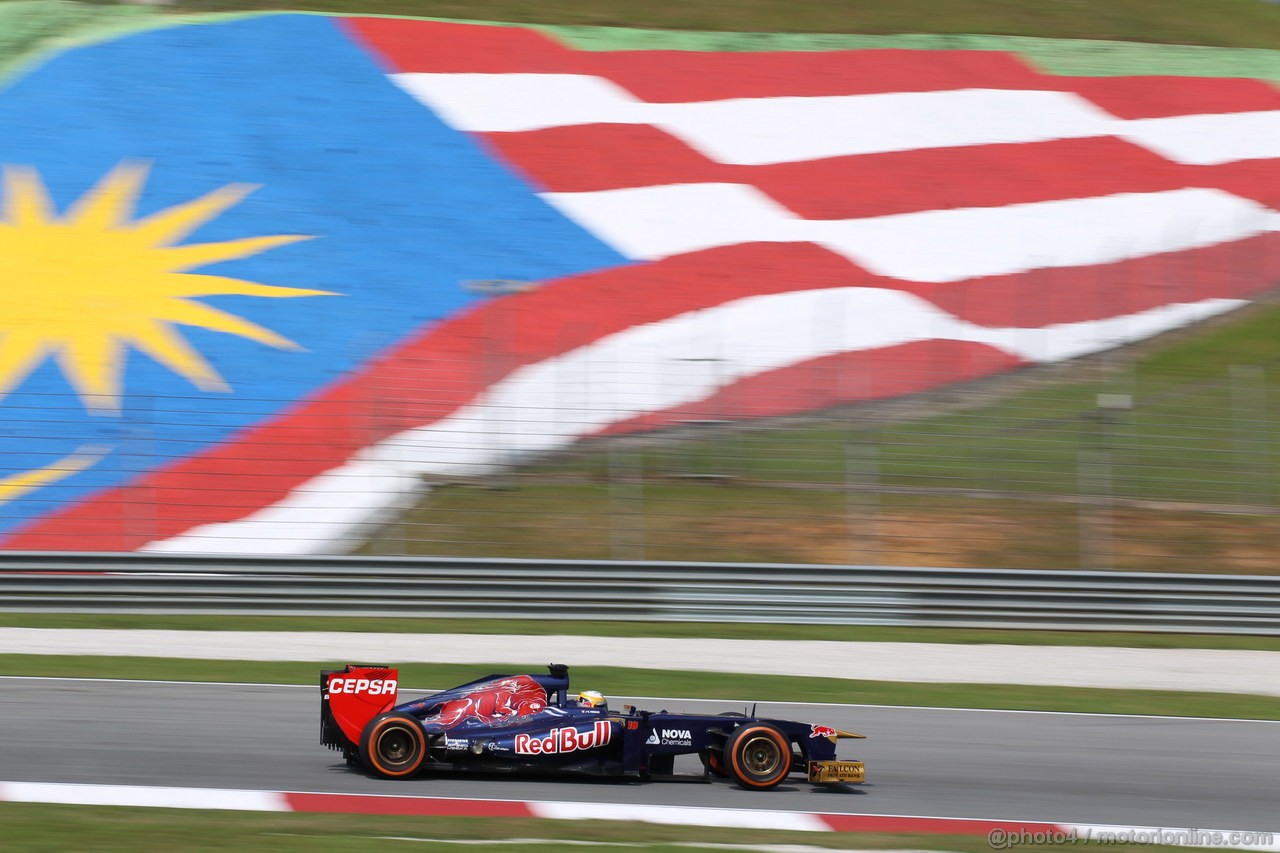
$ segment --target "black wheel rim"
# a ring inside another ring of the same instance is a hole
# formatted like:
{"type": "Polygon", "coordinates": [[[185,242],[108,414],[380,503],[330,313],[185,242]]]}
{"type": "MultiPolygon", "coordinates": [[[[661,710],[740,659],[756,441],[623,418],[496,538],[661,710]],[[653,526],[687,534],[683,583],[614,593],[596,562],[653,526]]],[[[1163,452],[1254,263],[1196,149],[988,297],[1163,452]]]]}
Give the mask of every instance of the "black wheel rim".
{"type": "Polygon", "coordinates": [[[743,746],[741,754],[743,765],[752,775],[760,777],[769,777],[776,773],[782,761],[782,751],[777,743],[773,738],[766,735],[760,735],[748,739],[743,746]]]}
{"type": "Polygon", "coordinates": [[[388,728],[379,734],[377,742],[377,752],[382,762],[391,767],[400,767],[411,763],[416,756],[417,748],[416,740],[410,732],[404,728],[396,726],[388,728]]]}

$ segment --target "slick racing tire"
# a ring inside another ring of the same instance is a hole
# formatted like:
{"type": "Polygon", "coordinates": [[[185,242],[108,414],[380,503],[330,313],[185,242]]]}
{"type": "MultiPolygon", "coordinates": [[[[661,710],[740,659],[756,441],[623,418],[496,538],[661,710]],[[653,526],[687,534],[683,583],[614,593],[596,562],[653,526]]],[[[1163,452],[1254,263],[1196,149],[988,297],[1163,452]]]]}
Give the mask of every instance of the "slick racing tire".
{"type": "Polygon", "coordinates": [[[420,770],[427,754],[425,733],[417,719],[407,714],[389,713],[374,718],[364,729],[359,747],[360,760],[368,771],[381,777],[402,779],[412,777],[420,770]]]}
{"type": "Polygon", "coordinates": [[[750,723],[740,727],[731,734],[724,748],[723,757],[730,776],[739,786],[749,790],[766,790],[774,788],[784,780],[792,770],[792,751],[790,741],[780,729],[768,723],[750,723]]]}

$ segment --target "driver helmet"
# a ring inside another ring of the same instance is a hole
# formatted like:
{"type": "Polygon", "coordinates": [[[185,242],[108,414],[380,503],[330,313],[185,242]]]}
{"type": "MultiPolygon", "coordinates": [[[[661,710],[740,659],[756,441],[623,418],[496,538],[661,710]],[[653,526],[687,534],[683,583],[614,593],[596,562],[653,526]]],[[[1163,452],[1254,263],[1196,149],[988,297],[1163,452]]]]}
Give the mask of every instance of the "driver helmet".
{"type": "Polygon", "coordinates": [[[605,697],[599,691],[591,690],[580,692],[576,697],[578,706],[584,708],[595,708],[604,706],[606,703],[605,697]]]}

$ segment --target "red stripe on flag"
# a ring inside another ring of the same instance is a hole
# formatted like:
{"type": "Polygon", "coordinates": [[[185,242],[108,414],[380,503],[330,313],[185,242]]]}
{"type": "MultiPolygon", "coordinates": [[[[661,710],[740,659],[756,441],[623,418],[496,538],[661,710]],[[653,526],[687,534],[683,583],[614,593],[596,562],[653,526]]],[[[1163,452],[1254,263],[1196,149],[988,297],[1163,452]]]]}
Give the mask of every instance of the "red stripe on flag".
{"type": "Polygon", "coordinates": [[[360,41],[381,55],[393,72],[453,73],[551,73],[592,75],[607,78],[644,100],[655,102],[690,102],[736,98],[870,94],[984,88],[1053,90],[1059,88],[1013,54],[995,51],[848,50],[765,52],[644,51],[585,51],[566,47],[534,29],[393,19],[347,18],[345,23],[360,41]]]}
{"type": "Polygon", "coordinates": [[[1179,165],[1122,139],[1107,137],[904,151],[756,166],[719,165],[658,128],[645,125],[592,124],[521,132],[488,133],[482,136],[492,149],[547,192],[583,192],[667,184],[719,182],[753,185],[805,219],[851,219],[939,209],[1004,206],[1011,204],[1179,189],[1189,185],[1206,186],[1219,174],[1239,185],[1280,174],[1273,166],[1237,180],[1231,173],[1179,165]]]}
{"type": "Polygon", "coordinates": [[[343,22],[354,37],[383,58],[389,72],[472,73],[577,73],[573,51],[535,30],[516,26],[479,25],[383,18],[345,18],[343,22]]]}
{"type": "Polygon", "coordinates": [[[512,165],[543,190],[555,192],[580,192],[668,184],[714,182],[743,182],[752,167],[738,167],[717,163],[659,128],[642,124],[591,124],[550,128],[531,131],[477,134],[494,153],[512,165]]]}
{"type": "Polygon", "coordinates": [[[950,90],[972,88],[1025,89],[1057,89],[1014,54],[1001,52],[930,50],[871,49],[857,50],[763,52],[631,51],[582,53],[584,72],[608,78],[647,102],[691,102],[746,98],[833,96],[950,90]]]}
{"type": "Polygon", "coordinates": [[[527,803],[515,801],[473,800],[394,796],[312,793],[285,793],[284,797],[292,811],[311,813],[341,813],[377,815],[445,816],[466,817],[529,818],[535,815],[527,803]]]}
{"type": "Polygon", "coordinates": [[[1280,209],[1280,161],[1273,159],[1255,159],[1210,166],[1197,166],[1187,167],[1190,175],[1187,185],[1196,186],[1218,187],[1241,197],[1253,199],[1274,209],[1280,209]]]}
{"type": "Polygon", "coordinates": [[[1267,233],[1231,243],[1145,257],[1105,265],[1035,269],[1024,273],[936,284],[907,284],[900,288],[918,294],[956,316],[981,326],[1033,329],[1051,324],[1068,323],[1131,314],[1173,303],[1190,303],[1212,298],[1249,298],[1273,288],[1280,273],[1280,233],[1267,233]]]}
{"type": "Polygon", "coordinates": [[[1178,77],[1134,77],[1056,77],[1057,85],[1047,86],[1077,93],[1111,113],[1126,120],[1200,114],[1209,114],[1280,110],[1280,90],[1268,82],[1253,79],[1178,77]]]}
{"type": "Polygon", "coordinates": [[[761,175],[754,182],[765,192],[803,217],[811,219],[848,219],[932,210],[1007,205],[1128,193],[1154,192],[1184,188],[1188,183],[1185,169],[1145,149],[1112,136],[1018,144],[1002,144],[892,152],[829,160],[755,167],[761,175]]]}
{"type": "Polygon", "coordinates": [[[688,404],[624,421],[601,431],[600,435],[622,434],[710,419],[737,420],[786,415],[851,403],[893,397],[1006,371],[1026,364],[1021,359],[984,344],[944,340],[931,340],[865,351],[842,353],[756,374],[730,384],[712,396],[688,404]]]}

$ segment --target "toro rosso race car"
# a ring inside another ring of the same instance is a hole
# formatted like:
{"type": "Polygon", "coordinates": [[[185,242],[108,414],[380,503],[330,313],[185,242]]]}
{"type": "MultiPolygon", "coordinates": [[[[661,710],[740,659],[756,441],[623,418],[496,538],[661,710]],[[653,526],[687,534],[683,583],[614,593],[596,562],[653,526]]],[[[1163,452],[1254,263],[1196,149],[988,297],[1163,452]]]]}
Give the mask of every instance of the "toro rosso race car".
{"type": "Polygon", "coordinates": [[[493,675],[420,699],[399,703],[397,670],[384,666],[354,665],[321,674],[321,743],[342,753],[351,767],[359,763],[376,776],[403,780],[426,770],[555,770],[607,776],[651,777],[672,774],[676,755],[695,754],[701,758],[705,775],[731,779],[746,790],[770,790],[794,773],[804,774],[811,783],[863,783],[865,766],[859,761],[836,759],[837,740],[864,736],[822,725],[729,713],[717,715],[651,712],[624,705],[621,711],[610,710],[602,695],[591,690],[570,698],[567,665],[550,665],[549,674],[493,675]]]}

